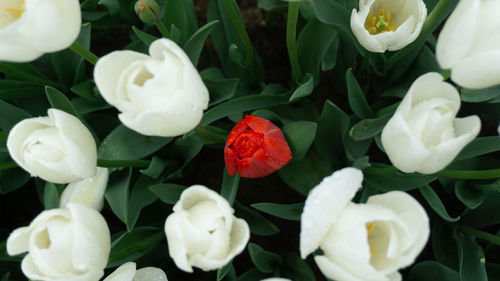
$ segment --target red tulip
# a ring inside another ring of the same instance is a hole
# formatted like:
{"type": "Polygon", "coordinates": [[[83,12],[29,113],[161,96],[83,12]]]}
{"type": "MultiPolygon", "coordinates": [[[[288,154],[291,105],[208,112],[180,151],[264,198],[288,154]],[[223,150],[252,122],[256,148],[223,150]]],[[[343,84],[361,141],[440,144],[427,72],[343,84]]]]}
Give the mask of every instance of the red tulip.
{"type": "Polygon", "coordinates": [[[237,171],[241,177],[254,178],[266,176],[286,165],[291,160],[291,152],[287,142],[281,130],[269,121],[260,117],[248,115],[235,126],[230,132],[224,149],[225,163],[229,175],[234,175],[237,171]]]}

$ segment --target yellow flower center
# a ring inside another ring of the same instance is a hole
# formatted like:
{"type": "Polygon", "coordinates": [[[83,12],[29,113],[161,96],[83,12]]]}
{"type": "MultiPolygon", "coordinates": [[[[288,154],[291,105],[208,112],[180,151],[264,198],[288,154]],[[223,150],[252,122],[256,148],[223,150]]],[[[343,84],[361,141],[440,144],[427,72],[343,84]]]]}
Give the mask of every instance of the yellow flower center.
{"type": "Polygon", "coordinates": [[[368,30],[371,35],[373,35],[381,33],[390,31],[394,31],[398,27],[391,23],[391,14],[389,10],[385,11],[385,9],[381,8],[378,15],[374,16],[370,11],[370,13],[365,22],[365,29],[368,30]]]}
{"type": "MultiPolygon", "coordinates": [[[[368,238],[369,239],[375,227],[375,223],[370,223],[366,225],[368,238]]],[[[372,256],[376,254],[375,253],[374,251],[370,249],[370,253],[372,256]]]]}
{"type": "Polygon", "coordinates": [[[0,29],[8,25],[17,20],[21,17],[25,10],[25,1],[23,0],[1,0],[0,7],[0,29]]]}

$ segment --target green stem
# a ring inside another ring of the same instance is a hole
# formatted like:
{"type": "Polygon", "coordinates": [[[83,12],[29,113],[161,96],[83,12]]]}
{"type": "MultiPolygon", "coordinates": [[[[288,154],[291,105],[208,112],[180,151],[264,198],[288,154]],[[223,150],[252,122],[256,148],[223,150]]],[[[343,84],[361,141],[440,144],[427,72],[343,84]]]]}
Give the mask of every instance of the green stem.
{"type": "Polygon", "coordinates": [[[436,176],[440,176],[452,178],[457,179],[493,179],[500,178],[500,167],[499,169],[483,170],[444,170],[437,173],[436,176]]]}
{"type": "Polygon", "coordinates": [[[97,162],[97,166],[102,167],[106,167],[110,168],[117,167],[132,167],[145,169],[149,166],[151,161],[149,160],[110,160],[98,159],[97,162]]]}
{"type": "Polygon", "coordinates": [[[461,225],[460,228],[464,233],[470,234],[478,238],[488,241],[493,244],[499,246],[500,246],[500,236],[495,235],[487,232],[481,231],[479,230],[466,225],[461,225]]]}
{"type": "Polygon", "coordinates": [[[10,161],[12,162],[8,162],[0,163],[0,171],[14,168],[15,168],[19,166],[14,162],[10,161]]]}
{"type": "Polygon", "coordinates": [[[71,50],[80,56],[93,65],[95,65],[97,62],[99,58],[89,50],[87,49],[77,41],[74,41],[72,45],[70,47],[71,50]]]}
{"type": "Polygon", "coordinates": [[[237,31],[239,37],[242,42],[245,49],[246,55],[246,62],[245,64],[247,68],[252,64],[254,52],[253,51],[253,47],[244,26],[241,21],[236,10],[232,0],[224,0],[224,5],[231,22],[237,31]]]}
{"type": "Polygon", "coordinates": [[[167,28],[163,22],[159,19],[155,22],[155,24],[156,26],[162,35],[162,36],[166,38],[170,38],[170,34],[167,28]]]}
{"type": "Polygon", "coordinates": [[[291,2],[289,3],[287,24],[286,37],[287,48],[292,71],[292,75],[297,82],[301,81],[302,76],[298,59],[297,55],[296,42],[296,30],[300,4],[299,2],[291,2]]]}

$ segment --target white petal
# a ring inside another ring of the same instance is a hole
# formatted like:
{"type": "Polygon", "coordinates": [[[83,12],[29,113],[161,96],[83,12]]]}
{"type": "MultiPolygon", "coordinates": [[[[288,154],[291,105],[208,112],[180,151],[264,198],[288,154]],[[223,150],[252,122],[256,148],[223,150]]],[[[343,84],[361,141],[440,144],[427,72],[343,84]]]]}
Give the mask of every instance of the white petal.
{"type": "Polygon", "coordinates": [[[78,203],[86,205],[95,209],[99,212],[102,208],[104,203],[104,194],[108,181],[109,176],[109,172],[107,168],[102,168],[98,167],[96,176],[92,178],[69,184],[65,189],[62,194],[60,200],[60,208],[64,208],[68,203],[78,203]]]}
{"type": "MultiPolygon", "coordinates": [[[[315,256],[314,259],[319,268],[323,274],[329,278],[336,280],[349,281],[379,281],[372,279],[359,279],[358,277],[354,276],[349,272],[345,271],[344,269],[333,263],[325,256],[315,256]]],[[[382,279],[380,281],[387,281],[382,279]]]]}
{"type": "Polygon", "coordinates": [[[164,271],[158,268],[154,267],[146,267],[141,269],[139,269],[136,273],[136,277],[135,275],[134,281],[168,281],[166,275],[164,271]]]}
{"type": "Polygon", "coordinates": [[[398,258],[398,267],[400,268],[405,267],[413,263],[416,258],[426,245],[430,233],[429,220],[427,214],[422,206],[411,196],[404,192],[398,191],[392,191],[387,193],[373,196],[369,198],[366,204],[369,205],[377,205],[384,208],[388,208],[398,214],[402,221],[404,221],[409,230],[408,235],[400,237],[404,250],[398,258]]]}
{"type": "Polygon", "coordinates": [[[25,13],[27,14],[23,17],[23,23],[20,27],[19,32],[28,40],[30,45],[43,52],[55,52],[69,47],[77,37],[80,31],[81,19],[80,5],[78,0],[46,0],[42,1],[27,1],[25,13]]]}
{"type": "Polygon", "coordinates": [[[304,258],[318,248],[320,242],[329,229],[335,222],[338,215],[341,211],[354,196],[357,191],[361,186],[363,175],[360,170],[353,168],[345,168],[335,172],[330,176],[323,179],[321,183],[311,190],[306,200],[301,219],[300,248],[301,257],[304,258]]]}
{"type": "Polygon", "coordinates": [[[364,26],[364,23],[366,19],[367,13],[361,14],[361,10],[359,13],[354,9],[352,10],[350,24],[352,31],[359,42],[364,48],[372,52],[382,53],[386,50],[382,44],[373,36],[368,32],[364,26]]]}
{"type": "Polygon", "coordinates": [[[273,278],[268,278],[260,280],[261,281],[291,281],[290,279],[275,277],[271,277],[273,278]]]}
{"type": "Polygon", "coordinates": [[[110,104],[115,106],[121,101],[116,97],[119,95],[118,90],[118,83],[123,70],[125,69],[134,62],[144,60],[148,58],[148,56],[137,52],[129,51],[115,51],[102,57],[98,61],[94,69],[94,76],[95,82],[103,98],[110,104]]]}
{"type": "Polygon", "coordinates": [[[175,212],[167,217],[164,228],[167,240],[169,251],[169,255],[174,261],[177,267],[182,270],[188,272],[193,272],[193,269],[188,261],[187,250],[185,245],[186,241],[185,242],[182,226],[183,222],[186,218],[186,214],[179,212],[175,212]]]}
{"type": "Polygon", "coordinates": [[[130,281],[134,280],[134,276],[136,275],[136,263],[134,262],[127,262],[119,267],[112,273],[106,277],[103,281],[130,281]]]}
{"type": "Polygon", "coordinates": [[[455,67],[459,62],[468,52],[474,40],[476,25],[476,20],[481,0],[461,0],[446,22],[439,35],[436,48],[436,57],[441,67],[447,69],[455,67]]]}
{"type": "Polygon", "coordinates": [[[500,44],[497,49],[489,52],[479,53],[468,56],[457,63],[455,67],[452,68],[451,79],[456,83],[463,87],[474,89],[485,88],[500,84],[500,44]]]}

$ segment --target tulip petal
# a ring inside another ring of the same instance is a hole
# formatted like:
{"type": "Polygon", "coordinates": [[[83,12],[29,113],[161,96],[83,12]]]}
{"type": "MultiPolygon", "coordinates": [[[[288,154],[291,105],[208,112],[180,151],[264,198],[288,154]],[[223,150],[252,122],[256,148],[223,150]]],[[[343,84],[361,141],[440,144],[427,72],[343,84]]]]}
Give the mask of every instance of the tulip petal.
{"type": "Polygon", "coordinates": [[[166,275],[164,271],[158,268],[152,267],[146,267],[138,270],[137,271],[135,277],[132,281],[168,281],[166,275]]]}
{"type": "MultiPolygon", "coordinates": [[[[363,278],[361,279],[353,275],[345,270],[341,267],[331,262],[327,257],[323,256],[315,256],[314,259],[318,267],[325,276],[332,279],[346,281],[387,281],[383,279],[367,279],[363,278]]],[[[370,278],[368,275],[366,278],[370,278]]]]}
{"type": "Polygon", "coordinates": [[[451,79],[456,83],[463,87],[474,89],[485,88],[500,84],[500,49],[487,52],[474,54],[466,57],[456,64],[456,66],[452,68],[451,79]]]}
{"type": "Polygon", "coordinates": [[[108,181],[109,175],[109,170],[105,168],[98,167],[96,176],[92,178],[69,184],[65,189],[61,195],[59,207],[64,208],[67,204],[72,203],[79,203],[93,208],[99,211],[102,209],[104,202],[104,193],[106,189],[108,181]]]}
{"type": "Polygon", "coordinates": [[[175,212],[167,217],[164,228],[166,234],[170,257],[173,259],[177,267],[182,270],[188,272],[194,272],[188,260],[187,251],[185,244],[184,236],[181,226],[186,218],[185,214],[179,212],[175,212]]]}
{"type": "Polygon", "coordinates": [[[331,175],[323,179],[321,183],[311,190],[306,200],[301,219],[300,248],[301,257],[304,259],[317,248],[330,227],[336,221],[339,214],[342,210],[351,200],[360,187],[364,176],[360,170],[353,168],[345,168],[335,172],[331,175]]]}
{"type": "MultiPolygon", "coordinates": [[[[134,280],[134,276],[136,275],[136,263],[134,262],[127,262],[119,267],[112,273],[106,277],[103,281],[130,281],[134,280]]],[[[155,279],[150,279],[153,280],[155,279]]]]}
{"type": "Polygon", "coordinates": [[[453,68],[459,63],[461,59],[465,57],[470,48],[473,43],[475,34],[477,16],[481,2],[480,0],[460,0],[455,9],[446,22],[439,35],[436,48],[436,57],[441,67],[446,69],[453,68]]]}

